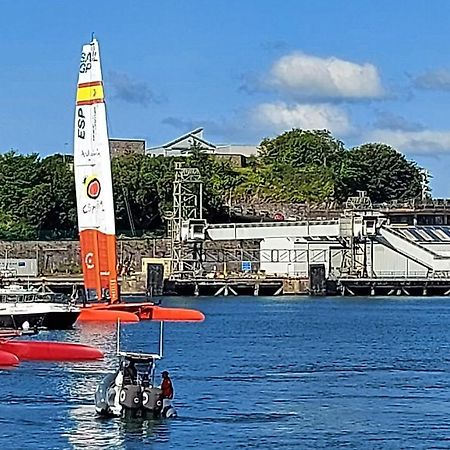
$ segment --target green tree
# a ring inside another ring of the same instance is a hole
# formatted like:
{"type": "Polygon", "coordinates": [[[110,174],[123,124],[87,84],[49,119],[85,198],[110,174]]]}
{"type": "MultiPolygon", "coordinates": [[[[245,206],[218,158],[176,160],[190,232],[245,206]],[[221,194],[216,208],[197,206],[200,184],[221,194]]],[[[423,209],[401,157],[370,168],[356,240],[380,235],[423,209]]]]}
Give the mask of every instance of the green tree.
{"type": "Polygon", "coordinates": [[[351,195],[355,195],[357,190],[365,190],[372,201],[381,202],[396,200],[415,199],[421,195],[421,189],[422,177],[420,169],[415,162],[408,161],[403,155],[389,145],[377,143],[369,143],[353,148],[347,152],[346,157],[341,167],[339,189],[340,198],[344,199],[351,195]]]}
{"type": "Polygon", "coordinates": [[[180,160],[185,162],[186,166],[198,168],[200,173],[203,184],[203,210],[204,217],[210,220],[226,220],[227,216],[227,211],[225,206],[231,187],[231,180],[233,171],[231,165],[228,161],[219,159],[207,153],[201,146],[194,145],[190,148],[188,157],[185,159],[181,158],[180,160]]]}
{"type": "Polygon", "coordinates": [[[259,146],[259,152],[257,160],[252,162],[254,173],[247,171],[247,178],[237,190],[248,195],[250,186],[249,182],[255,188],[254,192],[259,200],[320,203],[332,201],[335,195],[335,186],[338,180],[338,174],[345,155],[345,149],[343,143],[333,137],[328,130],[308,130],[294,129],[272,139],[264,139],[259,146]]]}
{"type": "Polygon", "coordinates": [[[46,157],[41,161],[39,169],[39,175],[40,183],[35,189],[34,195],[41,197],[34,200],[40,204],[45,202],[45,206],[41,212],[41,217],[36,223],[41,232],[48,234],[48,237],[75,237],[77,234],[77,218],[74,182],[73,161],[73,157],[66,155],[56,154],[46,157]]]}
{"type": "Polygon", "coordinates": [[[12,214],[7,214],[0,210],[0,239],[5,240],[14,240],[35,239],[36,235],[35,230],[27,223],[22,219],[12,214]]]}
{"type": "Polygon", "coordinates": [[[18,230],[21,230],[24,236],[28,238],[34,235],[36,228],[36,224],[33,220],[33,214],[43,206],[39,203],[33,204],[31,199],[35,194],[34,190],[39,181],[39,158],[37,154],[26,155],[26,156],[18,154],[13,151],[0,155],[0,217],[4,222],[4,231],[11,230],[12,236],[17,237],[18,230]]]}
{"type": "Polygon", "coordinates": [[[161,224],[161,220],[158,207],[159,199],[157,186],[160,173],[160,164],[154,164],[154,159],[141,154],[129,154],[115,157],[112,161],[113,187],[113,192],[115,205],[116,223],[117,229],[121,231],[126,231],[130,230],[132,224],[139,233],[161,224]]]}
{"type": "Polygon", "coordinates": [[[263,164],[287,164],[294,167],[299,167],[309,165],[321,166],[334,168],[338,167],[344,155],[344,146],[342,142],[333,137],[328,130],[309,130],[293,129],[282,134],[272,139],[264,139],[259,146],[259,156],[263,164]]]}

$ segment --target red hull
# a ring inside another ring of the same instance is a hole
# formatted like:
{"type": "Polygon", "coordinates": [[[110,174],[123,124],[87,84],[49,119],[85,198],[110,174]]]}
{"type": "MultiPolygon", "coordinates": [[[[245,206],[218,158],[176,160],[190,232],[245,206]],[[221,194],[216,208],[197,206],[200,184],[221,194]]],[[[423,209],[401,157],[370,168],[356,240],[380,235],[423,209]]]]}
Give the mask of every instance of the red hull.
{"type": "Polygon", "coordinates": [[[15,366],[19,364],[19,358],[14,354],[6,351],[0,350],[0,367],[10,367],[15,366]]]}
{"type": "Polygon", "coordinates": [[[81,344],[59,342],[41,341],[24,341],[8,341],[0,342],[0,352],[7,352],[16,356],[20,360],[33,360],[56,361],[78,361],[97,360],[103,358],[103,352],[93,347],[81,344]]]}

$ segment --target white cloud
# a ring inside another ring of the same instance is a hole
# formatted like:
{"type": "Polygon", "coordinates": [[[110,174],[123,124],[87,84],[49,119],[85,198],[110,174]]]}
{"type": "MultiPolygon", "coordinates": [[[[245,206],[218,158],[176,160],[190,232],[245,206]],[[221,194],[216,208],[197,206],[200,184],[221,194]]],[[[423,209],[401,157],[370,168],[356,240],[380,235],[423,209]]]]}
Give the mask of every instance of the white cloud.
{"type": "Polygon", "coordinates": [[[422,154],[432,155],[435,154],[450,153],[450,131],[436,131],[430,130],[410,131],[398,130],[378,129],[371,132],[365,137],[365,141],[386,143],[405,153],[422,154]]]}
{"type": "Polygon", "coordinates": [[[285,56],[276,61],[271,70],[269,83],[280,89],[302,96],[308,97],[358,99],[377,98],[384,95],[384,90],[376,67],[370,63],[359,64],[339,59],[334,57],[322,58],[296,52],[285,56]]]}
{"type": "Polygon", "coordinates": [[[450,91],[450,70],[446,69],[437,69],[428,71],[419,76],[414,79],[414,86],[421,89],[432,90],[450,91]]]}
{"type": "Polygon", "coordinates": [[[290,106],[282,102],[276,103],[265,103],[257,106],[253,111],[253,117],[256,122],[262,125],[274,127],[278,132],[293,128],[312,129],[327,129],[334,133],[341,134],[345,134],[351,131],[351,126],[350,121],[345,111],[335,106],[328,104],[297,104],[290,106]]]}

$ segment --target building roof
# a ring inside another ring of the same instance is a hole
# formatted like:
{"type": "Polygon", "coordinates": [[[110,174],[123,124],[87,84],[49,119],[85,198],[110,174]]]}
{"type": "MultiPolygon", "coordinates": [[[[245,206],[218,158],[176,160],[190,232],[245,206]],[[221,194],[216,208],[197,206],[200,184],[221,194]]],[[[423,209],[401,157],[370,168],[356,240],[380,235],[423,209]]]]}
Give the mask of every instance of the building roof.
{"type": "Polygon", "coordinates": [[[168,150],[185,149],[189,149],[193,145],[197,143],[202,145],[209,149],[215,149],[217,146],[203,139],[203,128],[197,128],[165,144],[159,146],[153,147],[148,148],[149,151],[153,150],[162,149],[168,150]]]}
{"type": "Polygon", "coordinates": [[[194,146],[199,146],[207,152],[219,156],[235,157],[234,156],[244,157],[257,154],[257,146],[248,145],[214,144],[208,141],[203,138],[203,128],[197,128],[181,136],[162,145],[151,147],[146,149],[146,154],[153,156],[165,155],[166,156],[182,156],[188,154],[190,149],[194,146]]]}

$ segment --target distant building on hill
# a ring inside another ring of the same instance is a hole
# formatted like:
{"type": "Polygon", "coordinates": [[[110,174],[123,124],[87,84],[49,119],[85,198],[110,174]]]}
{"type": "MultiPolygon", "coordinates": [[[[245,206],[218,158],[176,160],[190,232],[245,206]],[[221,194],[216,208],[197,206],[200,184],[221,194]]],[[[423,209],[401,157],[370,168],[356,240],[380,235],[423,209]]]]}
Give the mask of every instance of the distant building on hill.
{"type": "Polygon", "coordinates": [[[245,165],[245,159],[250,156],[257,154],[258,149],[256,145],[215,144],[203,138],[203,128],[197,128],[165,144],[153,147],[146,148],[146,141],[139,139],[110,139],[110,151],[112,157],[120,155],[136,153],[143,154],[154,157],[159,156],[187,156],[191,148],[195,146],[201,148],[204,152],[218,157],[227,159],[240,166],[245,165]]]}
{"type": "Polygon", "coordinates": [[[256,145],[215,144],[204,139],[203,136],[203,128],[197,128],[165,144],[159,146],[151,147],[146,150],[146,154],[150,156],[157,156],[161,155],[168,156],[184,156],[189,154],[189,150],[194,146],[201,147],[203,151],[209,154],[228,159],[239,165],[243,165],[246,157],[257,154],[258,149],[256,145]]]}
{"type": "Polygon", "coordinates": [[[216,153],[218,146],[205,140],[203,137],[203,128],[198,128],[162,145],[151,147],[146,150],[146,154],[150,156],[157,156],[161,155],[166,156],[184,156],[188,154],[191,147],[196,146],[201,147],[206,153],[216,153]]]}

